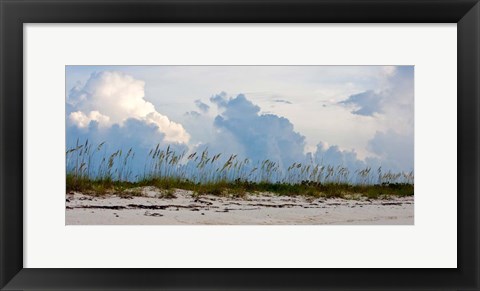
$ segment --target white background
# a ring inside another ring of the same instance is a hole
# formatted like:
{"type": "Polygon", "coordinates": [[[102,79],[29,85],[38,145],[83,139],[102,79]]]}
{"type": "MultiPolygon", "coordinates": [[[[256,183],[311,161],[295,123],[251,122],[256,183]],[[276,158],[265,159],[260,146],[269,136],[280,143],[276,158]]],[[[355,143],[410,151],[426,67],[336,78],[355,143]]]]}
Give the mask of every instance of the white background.
{"type": "Polygon", "coordinates": [[[24,237],[24,267],[33,268],[68,267],[375,267],[456,267],[456,196],[457,156],[456,25],[332,25],[328,24],[288,25],[186,25],[67,25],[29,24],[24,27],[25,144],[24,237]],[[415,226],[65,226],[65,65],[80,65],[317,65],[415,65],[415,226]]]}

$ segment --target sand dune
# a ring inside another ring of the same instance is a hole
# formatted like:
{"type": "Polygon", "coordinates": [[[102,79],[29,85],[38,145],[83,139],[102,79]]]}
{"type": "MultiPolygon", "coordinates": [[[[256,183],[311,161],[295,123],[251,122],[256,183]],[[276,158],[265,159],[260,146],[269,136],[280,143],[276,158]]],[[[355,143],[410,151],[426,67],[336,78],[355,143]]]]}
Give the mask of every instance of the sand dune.
{"type": "Polygon", "coordinates": [[[278,196],[267,193],[251,194],[243,198],[221,197],[210,195],[195,196],[191,191],[176,190],[173,199],[161,198],[161,191],[152,187],[145,187],[141,189],[142,196],[129,197],[113,195],[98,197],[91,196],[80,193],[68,193],[66,199],[66,225],[193,225],[294,225],[299,224],[308,225],[331,224],[388,225],[392,224],[409,225],[414,224],[414,197],[408,197],[372,200],[364,198],[353,200],[340,199],[336,198],[328,199],[324,198],[310,199],[303,197],[296,197],[278,196]]]}

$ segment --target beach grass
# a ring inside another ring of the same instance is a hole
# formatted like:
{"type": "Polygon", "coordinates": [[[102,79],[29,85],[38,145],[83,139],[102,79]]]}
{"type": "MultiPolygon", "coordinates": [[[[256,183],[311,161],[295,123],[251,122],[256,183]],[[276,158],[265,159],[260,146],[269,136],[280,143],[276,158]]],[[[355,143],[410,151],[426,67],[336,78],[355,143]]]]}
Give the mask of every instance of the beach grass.
{"type": "Polygon", "coordinates": [[[237,155],[225,155],[221,153],[209,154],[208,149],[198,152],[176,152],[168,145],[164,150],[158,145],[150,151],[145,161],[143,173],[134,173],[132,165],[136,155],[132,148],[127,150],[119,149],[107,153],[104,142],[97,145],[89,144],[88,140],[81,144],[77,139],[76,145],[66,151],[66,192],[76,191],[92,195],[102,195],[113,193],[124,195],[135,195],[134,188],[149,186],[153,186],[165,191],[165,198],[174,197],[175,189],[189,190],[198,195],[206,195],[243,197],[247,194],[266,193],[287,196],[325,197],[330,198],[334,197],[355,199],[360,196],[375,199],[387,196],[409,196],[414,195],[413,173],[393,173],[389,171],[383,172],[381,168],[374,170],[369,167],[352,171],[346,167],[326,165],[312,161],[306,162],[295,162],[286,167],[281,167],[279,162],[269,160],[253,161],[246,159],[239,159],[237,155]]]}

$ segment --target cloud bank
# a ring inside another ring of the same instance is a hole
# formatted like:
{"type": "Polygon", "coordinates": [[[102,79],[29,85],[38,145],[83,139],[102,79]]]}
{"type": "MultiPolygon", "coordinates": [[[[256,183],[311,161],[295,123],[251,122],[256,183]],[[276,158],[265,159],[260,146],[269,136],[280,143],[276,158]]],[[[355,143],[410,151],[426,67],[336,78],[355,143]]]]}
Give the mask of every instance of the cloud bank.
{"type": "Polygon", "coordinates": [[[329,146],[325,142],[320,142],[317,146],[316,151],[313,155],[315,162],[321,164],[321,165],[340,166],[346,167],[351,170],[360,169],[366,166],[365,162],[358,159],[355,150],[344,150],[340,149],[337,145],[329,146]]]}
{"type": "Polygon", "coordinates": [[[330,102],[331,106],[315,115],[307,115],[302,110],[310,108],[301,100],[286,94],[280,99],[265,98],[264,104],[260,97],[255,98],[247,94],[229,95],[223,92],[208,99],[198,99],[206,96],[193,96],[187,105],[177,106],[181,111],[175,122],[165,115],[165,107],[170,98],[154,104],[145,99],[145,82],[121,72],[103,72],[91,74],[84,84],[73,86],[67,97],[67,146],[71,146],[78,139],[89,139],[93,144],[108,141],[112,150],[132,148],[136,149],[138,162],[135,168],[142,171],[147,152],[158,143],[162,146],[171,145],[178,151],[197,151],[208,147],[210,153],[235,154],[253,161],[269,159],[280,163],[280,167],[285,169],[294,162],[307,162],[311,160],[324,165],[343,166],[353,170],[368,166],[399,171],[409,171],[413,169],[413,68],[390,67],[383,72],[387,81],[380,87],[366,87],[354,94],[346,93],[342,99],[330,102]],[[368,120],[376,123],[376,127],[367,135],[360,146],[328,145],[329,140],[321,128],[335,128],[345,120],[331,114],[328,118],[324,115],[331,107],[352,119],[348,122],[368,120]],[[311,134],[298,128],[298,120],[288,112],[300,112],[300,118],[317,131],[307,148],[304,133],[311,139],[311,134]],[[266,113],[261,109],[268,109],[273,103],[286,104],[281,111],[266,113]],[[363,150],[361,160],[357,155],[356,149],[363,150]],[[305,154],[306,148],[312,153],[305,154]]]}
{"type": "Polygon", "coordinates": [[[147,125],[154,125],[163,136],[165,142],[180,143],[188,143],[189,139],[189,135],[185,130],[181,124],[171,121],[168,117],[161,114],[156,110],[153,104],[145,100],[145,83],[130,76],[124,73],[107,71],[92,74],[84,86],[77,86],[73,88],[67,98],[68,122],[73,125],[79,128],[87,128],[92,121],[96,122],[100,128],[109,128],[115,125],[122,127],[128,119],[135,119],[140,121],[147,125]]]}
{"type": "Polygon", "coordinates": [[[242,93],[233,98],[227,98],[226,93],[221,93],[210,98],[211,101],[217,105],[221,113],[214,118],[214,126],[218,129],[220,134],[228,133],[243,150],[243,153],[250,159],[258,160],[269,159],[280,162],[282,166],[287,166],[292,163],[304,159],[305,137],[294,130],[294,126],[288,119],[272,114],[260,114],[260,107],[249,101],[242,93]]]}
{"type": "Polygon", "coordinates": [[[413,170],[414,152],[414,145],[413,138],[407,135],[401,135],[391,130],[386,132],[377,132],[373,138],[369,141],[368,148],[371,152],[375,153],[383,164],[383,167],[397,171],[409,171],[413,170]]]}
{"type": "Polygon", "coordinates": [[[206,114],[189,112],[185,114],[192,119],[186,123],[189,129],[197,135],[202,134],[202,138],[196,139],[205,141],[196,145],[200,149],[208,148],[213,151],[239,155],[254,160],[262,160],[269,159],[280,163],[280,167],[285,169],[294,162],[314,162],[322,165],[339,166],[346,167],[352,171],[368,167],[377,168],[381,166],[386,170],[399,171],[411,171],[413,167],[413,137],[399,134],[391,130],[386,132],[379,131],[369,140],[367,150],[372,154],[365,159],[358,158],[357,153],[354,149],[343,149],[337,145],[329,145],[324,141],[320,140],[313,152],[305,153],[305,137],[294,130],[293,124],[286,118],[271,114],[261,114],[261,108],[249,100],[242,94],[229,98],[226,92],[211,96],[210,101],[218,107],[219,114],[212,117],[206,114]],[[203,130],[195,130],[200,122],[203,130]]]}

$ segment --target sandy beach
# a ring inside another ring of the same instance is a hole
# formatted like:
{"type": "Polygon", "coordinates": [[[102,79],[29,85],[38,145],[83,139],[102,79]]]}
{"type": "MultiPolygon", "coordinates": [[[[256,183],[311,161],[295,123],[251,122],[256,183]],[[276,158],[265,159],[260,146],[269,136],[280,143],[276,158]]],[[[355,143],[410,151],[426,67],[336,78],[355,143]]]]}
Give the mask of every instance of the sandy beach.
{"type": "Polygon", "coordinates": [[[369,199],[362,197],[356,199],[322,198],[312,199],[296,196],[278,196],[267,193],[255,193],[242,198],[224,197],[209,195],[195,196],[193,192],[177,189],[174,193],[175,198],[162,198],[162,191],[153,187],[145,187],[141,189],[141,196],[109,195],[97,197],[74,192],[66,194],[66,225],[295,225],[299,224],[308,225],[330,224],[345,225],[357,224],[362,225],[412,225],[414,221],[414,197],[399,197],[384,199],[369,199]]]}

